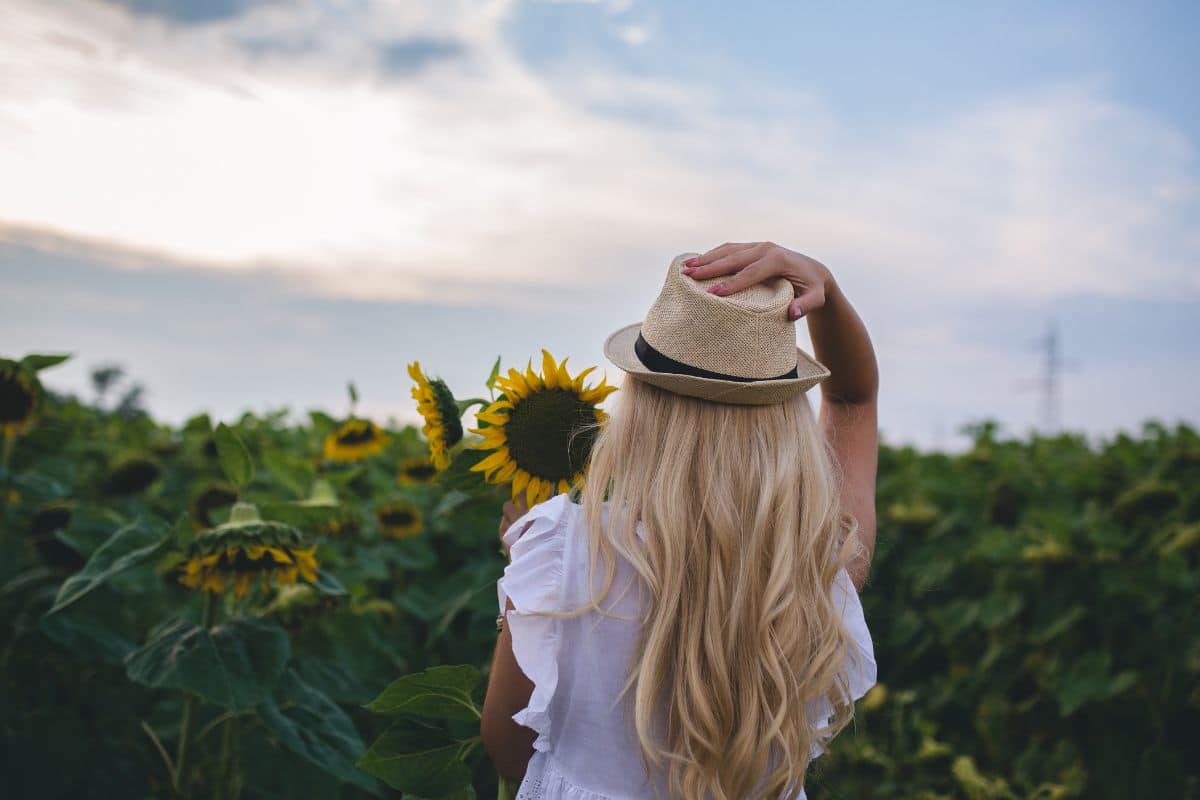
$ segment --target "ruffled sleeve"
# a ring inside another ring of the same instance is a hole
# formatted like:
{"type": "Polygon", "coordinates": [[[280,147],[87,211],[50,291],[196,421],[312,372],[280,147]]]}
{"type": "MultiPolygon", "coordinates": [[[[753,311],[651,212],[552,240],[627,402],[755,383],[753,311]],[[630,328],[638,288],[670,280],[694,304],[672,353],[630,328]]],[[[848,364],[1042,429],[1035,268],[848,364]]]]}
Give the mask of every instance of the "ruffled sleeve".
{"type": "MultiPolygon", "coordinates": [[[[858,594],[846,570],[842,568],[833,583],[832,594],[836,607],[840,609],[851,641],[845,668],[850,695],[849,703],[862,698],[877,682],[877,669],[872,638],[865,620],[865,614],[858,594]]],[[[818,727],[825,727],[835,712],[828,698],[821,698],[813,708],[812,717],[818,727]]],[[[813,759],[826,751],[817,743],[812,752],[813,759]]]]}
{"type": "Polygon", "coordinates": [[[528,706],[512,716],[514,721],[537,732],[534,749],[548,751],[551,722],[549,709],[558,681],[558,655],[561,636],[561,619],[532,613],[536,611],[561,610],[563,606],[566,519],[572,509],[568,495],[558,495],[533,507],[510,527],[502,539],[509,548],[511,560],[497,584],[499,609],[505,615],[515,658],[521,670],[534,685],[528,706]],[[505,611],[509,598],[513,601],[514,610],[505,611]]]}

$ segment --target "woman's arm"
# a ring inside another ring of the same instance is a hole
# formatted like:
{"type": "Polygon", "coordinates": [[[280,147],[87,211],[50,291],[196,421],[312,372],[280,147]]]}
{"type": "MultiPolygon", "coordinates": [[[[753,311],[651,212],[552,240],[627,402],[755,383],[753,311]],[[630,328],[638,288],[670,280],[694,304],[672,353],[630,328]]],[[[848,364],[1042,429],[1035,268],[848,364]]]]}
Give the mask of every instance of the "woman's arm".
{"type": "Polygon", "coordinates": [[[723,296],[774,277],[784,277],[793,285],[796,297],[789,309],[792,319],[806,317],[816,359],[828,367],[832,375],[820,384],[822,396],[819,419],[839,463],[843,474],[842,502],[845,509],[857,519],[863,552],[846,568],[858,591],[866,582],[875,543],[876,521],[875,492],[878,452],[877,416],[878,368],[875,353],[864,324],[825,265],[804,255],[768,242],[764,243],[728,243],[685,262],[684,272],[699,280],[727,274],[731,277],[708,290],[723,296]]]}
{"type": "Polygon", "coordinates": [[[877,411],[878,369],[874,350],[864,324],[831,275],[825,283],[825,302],[806,316],[816,358],[830,369],[831,376],[821,383],[820,423],[841,467],[843,480],[842,505],[859,522],[857,535],[862,545],[862,551],[846,568],[856,588],[861,591],[868,577],[876,539],[876,517],[875,496],[878,453],[877,411]]]}
{"type": "MultiPolygon", "coordinates": [[[[533,752],[533,743],[537,736],[536,732],[513,721],[512,716],[528,705],[534,686],[520,669],[513,653],[511,635],[506,625],[498,636],[481,716],[481,739],[499,774],[510,781],[519,782],[523,777],[533,752]]],[[[509,527],[528,510],[523,506],[508,501],[504,506],[498,534],[503,537],[509,527]]],[[[514,607],[510,598],[506,605],[506,612],[514,607]]]]}

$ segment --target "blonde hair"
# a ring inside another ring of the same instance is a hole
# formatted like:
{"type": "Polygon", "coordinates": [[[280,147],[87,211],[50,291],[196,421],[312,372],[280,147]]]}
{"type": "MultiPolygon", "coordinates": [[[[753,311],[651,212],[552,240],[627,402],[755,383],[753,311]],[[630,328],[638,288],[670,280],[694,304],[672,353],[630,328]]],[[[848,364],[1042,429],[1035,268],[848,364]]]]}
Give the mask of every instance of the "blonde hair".
{"type": "Polygon", "coordinates": [[[613,411],[594,442],[582,497],[592,556],[588,584],[594,588],[597,563],[604,563],[604,584],[588,606],[565,615],[597,610],[613,584],[618,553],[634,568],[650,598],[623,692],[634,691],[634,727],[648,774],[665,769],[670,797],[722,800],[792,797],[801,789],[814,745],[823,745],[850,722],[854,713],[844,669],[850,640],[831,592],[835,576],[855,556],[857,523],[841,510],[836,463],[804,394],[781,404],[750,406],[713,403],[668,392],[627,376],[613,411]],[[809,709],[820,708],[825,698],[835,712],[827,727],[814,729],[809,709]],[[637,523],[644,525],[644,543],[637,533],[637,523]],[[600,513],[608,499],[607,520],[600,513]]]}

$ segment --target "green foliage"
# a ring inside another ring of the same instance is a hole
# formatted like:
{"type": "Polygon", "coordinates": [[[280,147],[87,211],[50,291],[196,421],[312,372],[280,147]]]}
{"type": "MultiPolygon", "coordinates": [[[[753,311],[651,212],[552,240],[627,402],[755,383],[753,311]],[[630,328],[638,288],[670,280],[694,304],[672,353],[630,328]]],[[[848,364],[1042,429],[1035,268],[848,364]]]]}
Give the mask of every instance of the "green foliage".
{"type": "Polygon", "coordinates": [[[66,579],[61,586],[54,603],[46,615],[55,614],[70,606],[114,576],[147,560],[156,553],[167,540],[166,526],[160,523],[139,519],[117,531],[94,552],[80,571],[66,579]]]}
{"type": "MultiPolygon", "coordinates": [[[[181,784],[195,797],[212,796],[225,782],[221,742],[234,721],[242,798],[495,797],[502,791],[479,743],[479,703],[495,638],[495,582],[504,569],[495,530],[505,491],[484,485],[468,468],[485,453],[464,448],[433,484],[399,485],[398,464],[427,450],[416,428],[392,429],[385,451],[355,464],[324,461],[321,444],[341,422],[323,413],[248,415],[217,426],[201,414],[176,427],[110,412],[46,392],[35,424],[16,438],[0,480],[0,703],[0,761],[11,796],[168,797],[189,696],[192,737],[181,784]],[[200,530],[228,523],[229,503],[214,503],[198,527],[189,512],[193,499],[225,478],[270,526],[294,527],[321,565],[316,586],[254,587],[246,597],[221,596],[205,626],[204,598],[178,582],[186,554],[200,530]],[[416,506],[425,526],[413,539],[383,537],[374,510],[393,501],[416,506]],[[131,455],[158,466],[155,479],[134,492],[111,493],[110,477],[131,455]]],[[[1190,734],[1200,721],[1200,437],[1190,428],[1147,424],[1141,432],[1094,443],[1074,435],[1005,439],[993,423],[973,427],[974,446],[955,455],[884,446],[880,450],[877,545],[871,577],[862,595],[884,686],[860,703],[856,721],[810,769],[808,795],[821,798],[1200,798],[1200,746],[1190,734]]]]}
{"type": "Polygon", "coordinates": [[[290,654],[289,638],[283,629],[269,621],[249,618],[236,618],[208,630],[185,620],[171,620],[152,632],[148,642],[125,658],[126,670],[129,680],[149,687],[178,689],[196,694],[206,701],[232,711],[248,711],[265,699],[282,675],[290,654]]]}
{"type": "Polygon", "coordinates": [[[220,423],[214,432],[214,438],[221,466],[229,482],[240,489],[244,489],[251,481],[254,471],[253,465],[249,453],[239,437],[224,423],[220,423]]]}

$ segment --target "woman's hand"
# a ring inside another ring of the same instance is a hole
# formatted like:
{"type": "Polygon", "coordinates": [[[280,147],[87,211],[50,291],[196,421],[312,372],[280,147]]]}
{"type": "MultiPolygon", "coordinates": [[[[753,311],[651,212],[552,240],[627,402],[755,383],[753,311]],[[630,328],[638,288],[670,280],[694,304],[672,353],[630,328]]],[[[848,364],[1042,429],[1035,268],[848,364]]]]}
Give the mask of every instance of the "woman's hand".
{"type": "Polygon", "coordinates": [[[506,558],[509,558],[509,549],[507,545],[503,543],[503,537],[513,523],[521,517],[529,510],[525,504],[523,496],[514,501],[508,501],[503,504],[502,509],[502,514],[498,529],[498,534],[501,539],[502,546],[504,550],[506,558]]]}
{"type": "Polygon", "coordinates": [[[784,277],[793,285],[796,298],[789,306],[789,318],[794,321],[824,305],[827,285],[833,280],[829,269],[814,259],[770,242],[751,243],[726,243],[699,256],[685,260],[682,272],[698,280],[730,274],[729,279],[711,286],[707,291],[723,296],[736,292],[776,276],[784,277]]]}

